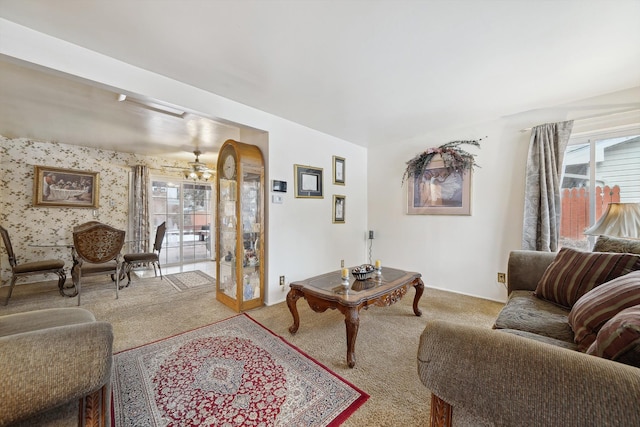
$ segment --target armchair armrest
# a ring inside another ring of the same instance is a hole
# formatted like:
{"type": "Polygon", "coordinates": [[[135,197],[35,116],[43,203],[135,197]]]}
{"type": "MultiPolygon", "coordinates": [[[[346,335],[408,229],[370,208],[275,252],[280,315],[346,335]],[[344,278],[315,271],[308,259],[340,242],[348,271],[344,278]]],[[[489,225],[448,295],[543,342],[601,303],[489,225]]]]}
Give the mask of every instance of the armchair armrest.
{"type": "Polygon", "coordinates": [[[507,271],[508,279],[508,295],[514,290],[535,290],[540,279],[543,275],[547,268],[555,258],[558,253],[552,252],[545,252],[526,250],[516,250],[510,252],[507,271]]]}
{"type": "Polygon", "coordinates": [[[463,408],[467,413],[491,421],[497,425],[513,426],[522,425],[553,425],[572,426],[595,425],[636,425],[640,419],[640,369],[608,360],[494,330],[439,321],[429,321],[421,336],[418,354],[418,373],[423,384],[434,394],[452,406],[455,415],[456,407],[463,408]]]}
{"type": "Polygon", "coordinates": [[[103,322],[86,323],[55,327],[0,337],[0,377],[3,385],[0,389],[0,425],[5,425],[83,397],[100,389],[110,382],[113,336],[111,323],[103,322]]]}

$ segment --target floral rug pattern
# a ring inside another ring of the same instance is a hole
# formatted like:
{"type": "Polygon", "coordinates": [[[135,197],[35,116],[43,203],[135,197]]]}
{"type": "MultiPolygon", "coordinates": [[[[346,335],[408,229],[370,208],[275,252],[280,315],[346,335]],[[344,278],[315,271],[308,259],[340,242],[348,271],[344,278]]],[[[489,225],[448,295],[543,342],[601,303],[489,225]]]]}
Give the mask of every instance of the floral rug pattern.
{"type": "Polygon", "coordinates": [[[133,426],[337,426],[370,397],[310,358],[245,314],[241,314],[220,322],[153,343],[115,354],[112,380],[114,412],[113,422],[116,427],[133,426]]]}

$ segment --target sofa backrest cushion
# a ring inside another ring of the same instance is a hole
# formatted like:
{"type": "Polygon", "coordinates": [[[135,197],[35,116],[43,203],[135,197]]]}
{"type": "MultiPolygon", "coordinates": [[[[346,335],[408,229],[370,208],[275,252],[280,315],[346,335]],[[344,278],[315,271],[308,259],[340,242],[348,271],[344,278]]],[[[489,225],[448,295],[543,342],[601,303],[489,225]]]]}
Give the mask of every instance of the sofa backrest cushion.
{"type": "Polygon", "coordinates": [[[574,341],[578,346],[579,350],[584,351],[596,340],[596,336],[604,324],[621,311],[632,306],[640,305],[640,271],[634,271],[603,284],[586,293],[573,306],[568,317],[569,324],[574,332],[574,341]]]}
{"type": "Polygon", "coordinates": [[[560,249],[554,260],[546,270],[533,293],[538,297],[552,302],[570,309],[580,297],[592,289],[615,278],[640,268],[640,256],[632,254],[620,253],[584,252],[565,247],[560,249]]]}
{"type": "Polygon", "coordinates": [[[600,235],[597,240],[593,248],[593,252],[604,252],[627,253],[640,254],[640,239],[632,239],[622,238],[600,235]]]}
{"type": "Polygon", "coordinates": [[[607,322],[606,322],[598,333],[596,339],[587,350],[587,354],[605,358],[639,367],[640,367],[640,304],[621,311],[607,322]]]}

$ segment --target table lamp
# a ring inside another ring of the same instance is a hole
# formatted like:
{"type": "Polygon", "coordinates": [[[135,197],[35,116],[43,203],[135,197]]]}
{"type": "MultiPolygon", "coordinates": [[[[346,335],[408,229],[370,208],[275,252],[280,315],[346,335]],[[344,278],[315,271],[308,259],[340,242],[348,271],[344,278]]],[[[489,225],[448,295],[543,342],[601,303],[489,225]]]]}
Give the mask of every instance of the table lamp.
{"type": "Polygon", "coordinates": [[[609,203],[605,212],[597,222],[591,227],[585,230],[583,234],[590,235],[603,235],[617,237],[633,238],[637,239],[640,238],[640,203],[609,203]]]}

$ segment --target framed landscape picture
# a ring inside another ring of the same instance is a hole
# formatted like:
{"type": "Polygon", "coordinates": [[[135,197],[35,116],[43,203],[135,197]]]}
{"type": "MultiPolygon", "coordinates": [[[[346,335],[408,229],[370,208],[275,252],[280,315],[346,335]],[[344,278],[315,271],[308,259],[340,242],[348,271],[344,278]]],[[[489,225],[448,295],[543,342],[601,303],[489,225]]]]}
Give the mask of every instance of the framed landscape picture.
{"type": "Polygon", "coordinates": [[[414,176],[408,179],[407,214],[445,215],[471,215],[471,173],[468,169],[463,172],[449,172],[442,161],[433,161],[430,168],[425,169],[420,176],[414,176]]]}
{"type": "Polygon", "coordinates": [[[323,169],[309,166],[294,165],[294,171],[295,177],[294,181],[295,187],[295,198],[323,198],[323,169]]]}
{"type": "Polygon", "coordinates": [[[41,166],[34,166],[34,201],[33,203],[35,207],[60,207],[99,208],[99,174],[96,172],[82,171],[41,166]]]}

